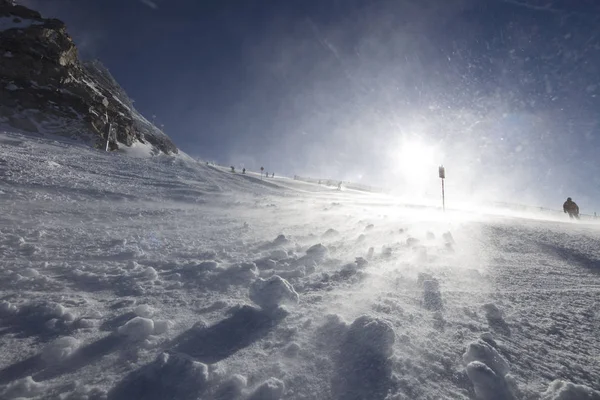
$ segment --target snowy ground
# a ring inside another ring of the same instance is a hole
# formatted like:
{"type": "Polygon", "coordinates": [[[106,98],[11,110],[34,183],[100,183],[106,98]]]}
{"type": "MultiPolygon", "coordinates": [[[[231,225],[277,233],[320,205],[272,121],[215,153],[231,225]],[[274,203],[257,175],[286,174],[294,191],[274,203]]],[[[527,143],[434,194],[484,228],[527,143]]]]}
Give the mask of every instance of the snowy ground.
{"type": "Polygon", "coordinates": [[[399,206],[393,197],[333,189],[279,177],[265,180],[197,163],[183,156],[142,158],[106,153],[62,142],[4,133],[0,135],[0,398],[99,399],[471,399],[600,399],[600,230],[597,225],[422,209],[399,206]]]}

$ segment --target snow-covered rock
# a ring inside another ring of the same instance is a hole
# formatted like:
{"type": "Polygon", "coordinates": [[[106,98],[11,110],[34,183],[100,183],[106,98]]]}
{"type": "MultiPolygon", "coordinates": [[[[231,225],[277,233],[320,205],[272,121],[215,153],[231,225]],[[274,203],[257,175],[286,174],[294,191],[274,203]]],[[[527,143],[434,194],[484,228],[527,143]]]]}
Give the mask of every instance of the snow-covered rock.
{"type": "Polygon", "coordinates": [[[250,289],[250,299],[265,310],[270,310],[278,308],[280,305],[289,304],[296,304],[300,298],[291,284],[284,279],[277,275],[275,275],[266,280],[259,277],[251,286],[250,289]]]}

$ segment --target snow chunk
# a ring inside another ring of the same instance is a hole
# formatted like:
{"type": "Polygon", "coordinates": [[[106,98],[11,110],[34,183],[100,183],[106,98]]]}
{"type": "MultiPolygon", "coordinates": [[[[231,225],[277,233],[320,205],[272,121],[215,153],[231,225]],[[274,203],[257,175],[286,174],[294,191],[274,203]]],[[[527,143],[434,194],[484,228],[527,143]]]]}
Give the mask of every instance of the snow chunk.
{"type": "Polygon", "coordinates": [[[500,355],[496,349],[492,347],[487,343],[481,340],[477,340],[469,344],[466,351],[463,355],[463,360],[466,365],[474,361],[478,361],[483,363],[494,371],[494,373],[502,377],[503,377],[509,372],[510,368],[508,362],[500,355]]]}
{"type": "Polygon", "coordinates": [[[260,273],[255,263],[243,263],[241,264],[234,265],[223,271],[220,277],[228,283],[232,283],[231,282],[244,284],[252,281],[258,277],[260,273]]]}
{"type": "Polygon", "coordinates": [[[154,280],[158,279],[158,274],[156,270],[152,267],[147,267],[142,273],[142,277],[143,277],[149,280],[154,280]]]}
{"type": "Polygon", "coordinates": [[[339,350],[339,356],[337,360],[337,370],[332,383],[332,389],[336,398],[384,398],[391,387],[392,371],[392,362],[390,358],[393,354],[393,345],[395,341],[395,334],[392,326],[389,322],[369,316],[361,316],[351,324],[339,350]]]}
{"type": "Polygon", "coordinates": [[[76,339],[70,336],[66,336],[57,339],[44,348],[41,355],[43,361],[49,364],[55,364],[60,362],[64,360],[70,356],[79,346],[80,342],[76,339]]]}
{"type": "Polygon", "coordinates": [[[273,242],[273,244],[278,246],[288,244],[290,241],[285,235],[281,234],[277,236],[277,237],[273,242]]]}
{"type": "Polygon", "coordinates": [[[139,317],[148,318],[152,317],[155,311],[154,310],[151,306],[147,305],[140,305],[135,308],[133,312],[139,317]]]}
{"type": "Polygon", "coordinates": [[[6,386],[5,390],[0,393],[1,394],[0,398],[5,399],[31,398],[40,395],[44,392],[46,385],[34,381],[31,376],[29,376],[22,379],[13,382],[6,386]]]}
{"type": "Polygon", "coordinates": [[[329,238],[339,236],[339,232],[336,230],[332,228],[330,228],[321,236],[324,238],[329,238]]]}
{"type": "Polygon", "coordinates": [[[10,315],[15,314],[19,311],[18,310],[17,306],[14,305],[7,301],[1,301],[0,304],[0,315],[10,315]]]}
{"type": "Polygon", "coordinates": [[[285,391],[285,386],[284,382],[276,378],[270,378],[259,386],[250,396],[248,400],[278,400],[282,398],[285,391]]]}
{"type": "Polygon", "coordinates": [[[244,376],[237,374],[230,376],[217,390],[216,393],[216,399],[223,400],[237,399],[237,398],[241,397],[243,389],[247,386],[247,380],[244,376]]]}
{"type": "Polygon", "coordinates": [[[206,388],[209,377],[209,370],[207,365],[190,359],[182,355],[162,353],[155,361],[133,372],[126,377],[109,392],[108,398],[112,400],[125,400],[138,399],[151,400],[174,399],[190,400],[197,399],[206,388]]]}
{"type": "Polygon", "coordinates": [[[268,257],[268,258],[273,260],[278,261],[288,258],[288,254],[285,250],[281,249],[277,249],[273,251],[272,251],[268,257]]]}
{"type": "Polygon", "coordinates": [[[326,247],[320,243],[310,247],[306,252],[307,255],[313,257],[323,258],[327,255],[328,251],[327,247],[326,247]]]}
{"type": "Polygon", "coordinates": [[[541,400],[600,400],[600,392],[584,385],[579,385],[560,380],[554,380],[545,392],[541,394],[541,400]]]}
{"type": "Polygon", "coordinates": [[[510,328],[503,318],[503,313],[494,303],[489,303],[482,306],[486,314],[486,318],[490,327],[495,331],[502,334],[509,335],[511,334],[510,328]]]}
{"type": "Polygon", "coordinates": [[[477,361],[473,361],[468,364],[466,368],[467,374],[473,384],[477,398],[481,400],[509,400],[514,399],[514,396],[509,392],[503,377],[498,375],[484,363],[477,361]]]}
{"type": "Polygon", "coordinates": [[[250,286],[250,299],[265,310],[270,310],[278,308],[281,305],[285,303],[297,303],[299,299],[298,295],[291,284],[289,282],[277,275],[275,275],[266,280],[259,278],[250,286]]]}
{"type": "Polygon", "coordinates": [[[118,328],[118,333],[122,335],[126,336],[134,340],[139,340],[144,339],[149,336],[154,332],[154,324],[153,320],[145,318],[139,317],[135,317],[127,322],[122,326],[118,328]]]}

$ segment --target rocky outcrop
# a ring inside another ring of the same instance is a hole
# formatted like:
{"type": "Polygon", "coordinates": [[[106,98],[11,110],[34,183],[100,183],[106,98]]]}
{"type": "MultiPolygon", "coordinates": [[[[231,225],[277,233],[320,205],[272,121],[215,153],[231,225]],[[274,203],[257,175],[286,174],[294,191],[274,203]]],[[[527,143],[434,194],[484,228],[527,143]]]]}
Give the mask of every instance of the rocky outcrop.
{"type": "Polygon", "coordinates": [[[55,19],[45,19],[37,12],[20,5],[15,5],[9,0],[0,0],[0,88],[2,92],[0,99],[0,123],[25,131],[58,134],[89,139],[92,145],[104,146],[109,120],[113,131],[110,148],[115,149],[120,145],[130,146],[135,142],[150,143],[156,151],[171,154],[178,152],[177,148],[167,136],[139,114],[125,92],[102,64],[98,61],[82,63],[79,59],[77,49],[63,22],[55,19]]]}

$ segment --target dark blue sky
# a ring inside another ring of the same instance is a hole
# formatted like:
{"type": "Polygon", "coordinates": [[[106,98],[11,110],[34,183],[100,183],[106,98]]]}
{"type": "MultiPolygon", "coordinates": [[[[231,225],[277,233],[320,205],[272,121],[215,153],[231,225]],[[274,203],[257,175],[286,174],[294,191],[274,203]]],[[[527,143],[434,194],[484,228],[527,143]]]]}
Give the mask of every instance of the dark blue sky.
{"type": "Polygon", "coordinates": [[[435,148],[435,162],[445,162],[458,192],[521,198],[513,199],[553,206],[569,194],[591,207],[600,206],[597,156],[600,150],[600,4],[592,0],[296,0],[249,0],[213,1],[191,0],[22,0],[45,14],[65,21],[84,58],[100,58],[134,100],[138,109],[150,118],[154,113],[178,146],[190,155],[253,168],[263,165],[276,173],[317,175],[401,185],[417,174],[396,169],[402,146],[417,143],[435,148]]]}

